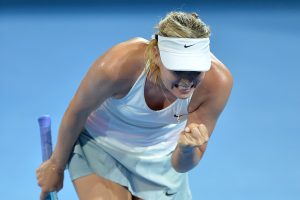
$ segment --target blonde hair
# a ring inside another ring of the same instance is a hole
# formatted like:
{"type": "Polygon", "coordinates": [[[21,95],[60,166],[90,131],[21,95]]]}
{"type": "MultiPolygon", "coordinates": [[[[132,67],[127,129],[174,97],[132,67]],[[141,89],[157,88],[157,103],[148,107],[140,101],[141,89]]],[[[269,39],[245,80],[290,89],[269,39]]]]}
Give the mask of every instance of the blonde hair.
{"type": "MultiPolygon", "coordinates": [[[[199,17],[197,13],[174,12],[170,12],[155,26],[156,34],[166,37],[190,38],[208,38],[210,35],[210,29],[199,17]]],[[[160,71],[158,66],[154,63],[155,55],[155,48],[157,48],[157,38],[153,38],[150,42],[147,47],[145,53],[146,59],[147,57],[147,62],[145,70],[150,73],[150,77],[153,78],[156,84],[160,75],[160,71]]]]}

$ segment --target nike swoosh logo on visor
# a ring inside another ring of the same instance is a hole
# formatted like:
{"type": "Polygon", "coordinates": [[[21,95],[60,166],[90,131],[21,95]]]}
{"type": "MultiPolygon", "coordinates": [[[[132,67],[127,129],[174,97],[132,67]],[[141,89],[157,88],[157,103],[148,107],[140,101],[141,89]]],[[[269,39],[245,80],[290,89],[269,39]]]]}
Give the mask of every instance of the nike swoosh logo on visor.
{"type": "Polygon", "coordinates": [[[188,48],[195,45],[195,44],[190,45],[186,45],[185,43],[184,48],[188,48]]]}

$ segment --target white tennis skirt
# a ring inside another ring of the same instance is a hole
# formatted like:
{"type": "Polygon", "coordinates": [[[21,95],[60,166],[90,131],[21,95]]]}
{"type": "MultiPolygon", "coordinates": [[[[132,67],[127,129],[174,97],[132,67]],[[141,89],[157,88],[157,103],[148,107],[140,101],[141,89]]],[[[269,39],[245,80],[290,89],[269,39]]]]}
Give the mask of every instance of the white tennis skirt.
{"type": "Polygon", "coordinates": [[[94,173],[100,176],[126,187],[133,195],[146,200],[188,200],[192,199],[191,192],[189,186],[187,173],[179,173],[174,170],[171,164],[172,151],[162,156],[150,156],[149,151],[152,151],[151,148],[145,148],[141,152],[141,147],[136,154],[126,152],[112,147],[105,142],[105,138],[102,137],[103,141],[101,143],[101,138],[94,138],[84,129],[77,140],[68,164],[69,173],[72,180],[94,173]],[[146,156],[142,156],[144,152],[146,156]]]}

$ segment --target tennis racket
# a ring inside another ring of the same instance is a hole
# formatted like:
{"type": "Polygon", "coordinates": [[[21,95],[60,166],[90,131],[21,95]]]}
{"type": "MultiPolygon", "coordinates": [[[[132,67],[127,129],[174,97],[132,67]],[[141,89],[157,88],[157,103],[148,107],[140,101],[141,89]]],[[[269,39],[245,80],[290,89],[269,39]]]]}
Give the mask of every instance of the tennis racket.
{"type": "MultiPolygon", "coordinates": [[[[46,115],[39,117],[38,120],[40,131],[41,144],[42,152],[42,156],[43,162],[49,159],[52,153],[52,147],[51,128],[51,119],[49,115],[46,115]]],[[[46,200],[58,200],[57,193],[58,192],[50,192],[47,196],[46,200]]]]}

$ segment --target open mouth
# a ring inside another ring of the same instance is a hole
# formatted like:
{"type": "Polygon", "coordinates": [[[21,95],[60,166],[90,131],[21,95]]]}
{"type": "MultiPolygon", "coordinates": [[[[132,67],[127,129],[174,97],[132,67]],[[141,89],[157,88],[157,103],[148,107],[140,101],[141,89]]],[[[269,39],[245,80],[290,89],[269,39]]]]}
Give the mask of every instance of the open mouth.
{"type": "Polygon", "coordinates": [[[182,93],[189,93],[191,91],[192,87],[192,86],[187,87],[179,86],[178,85],[178,90],[182,93]]]}

